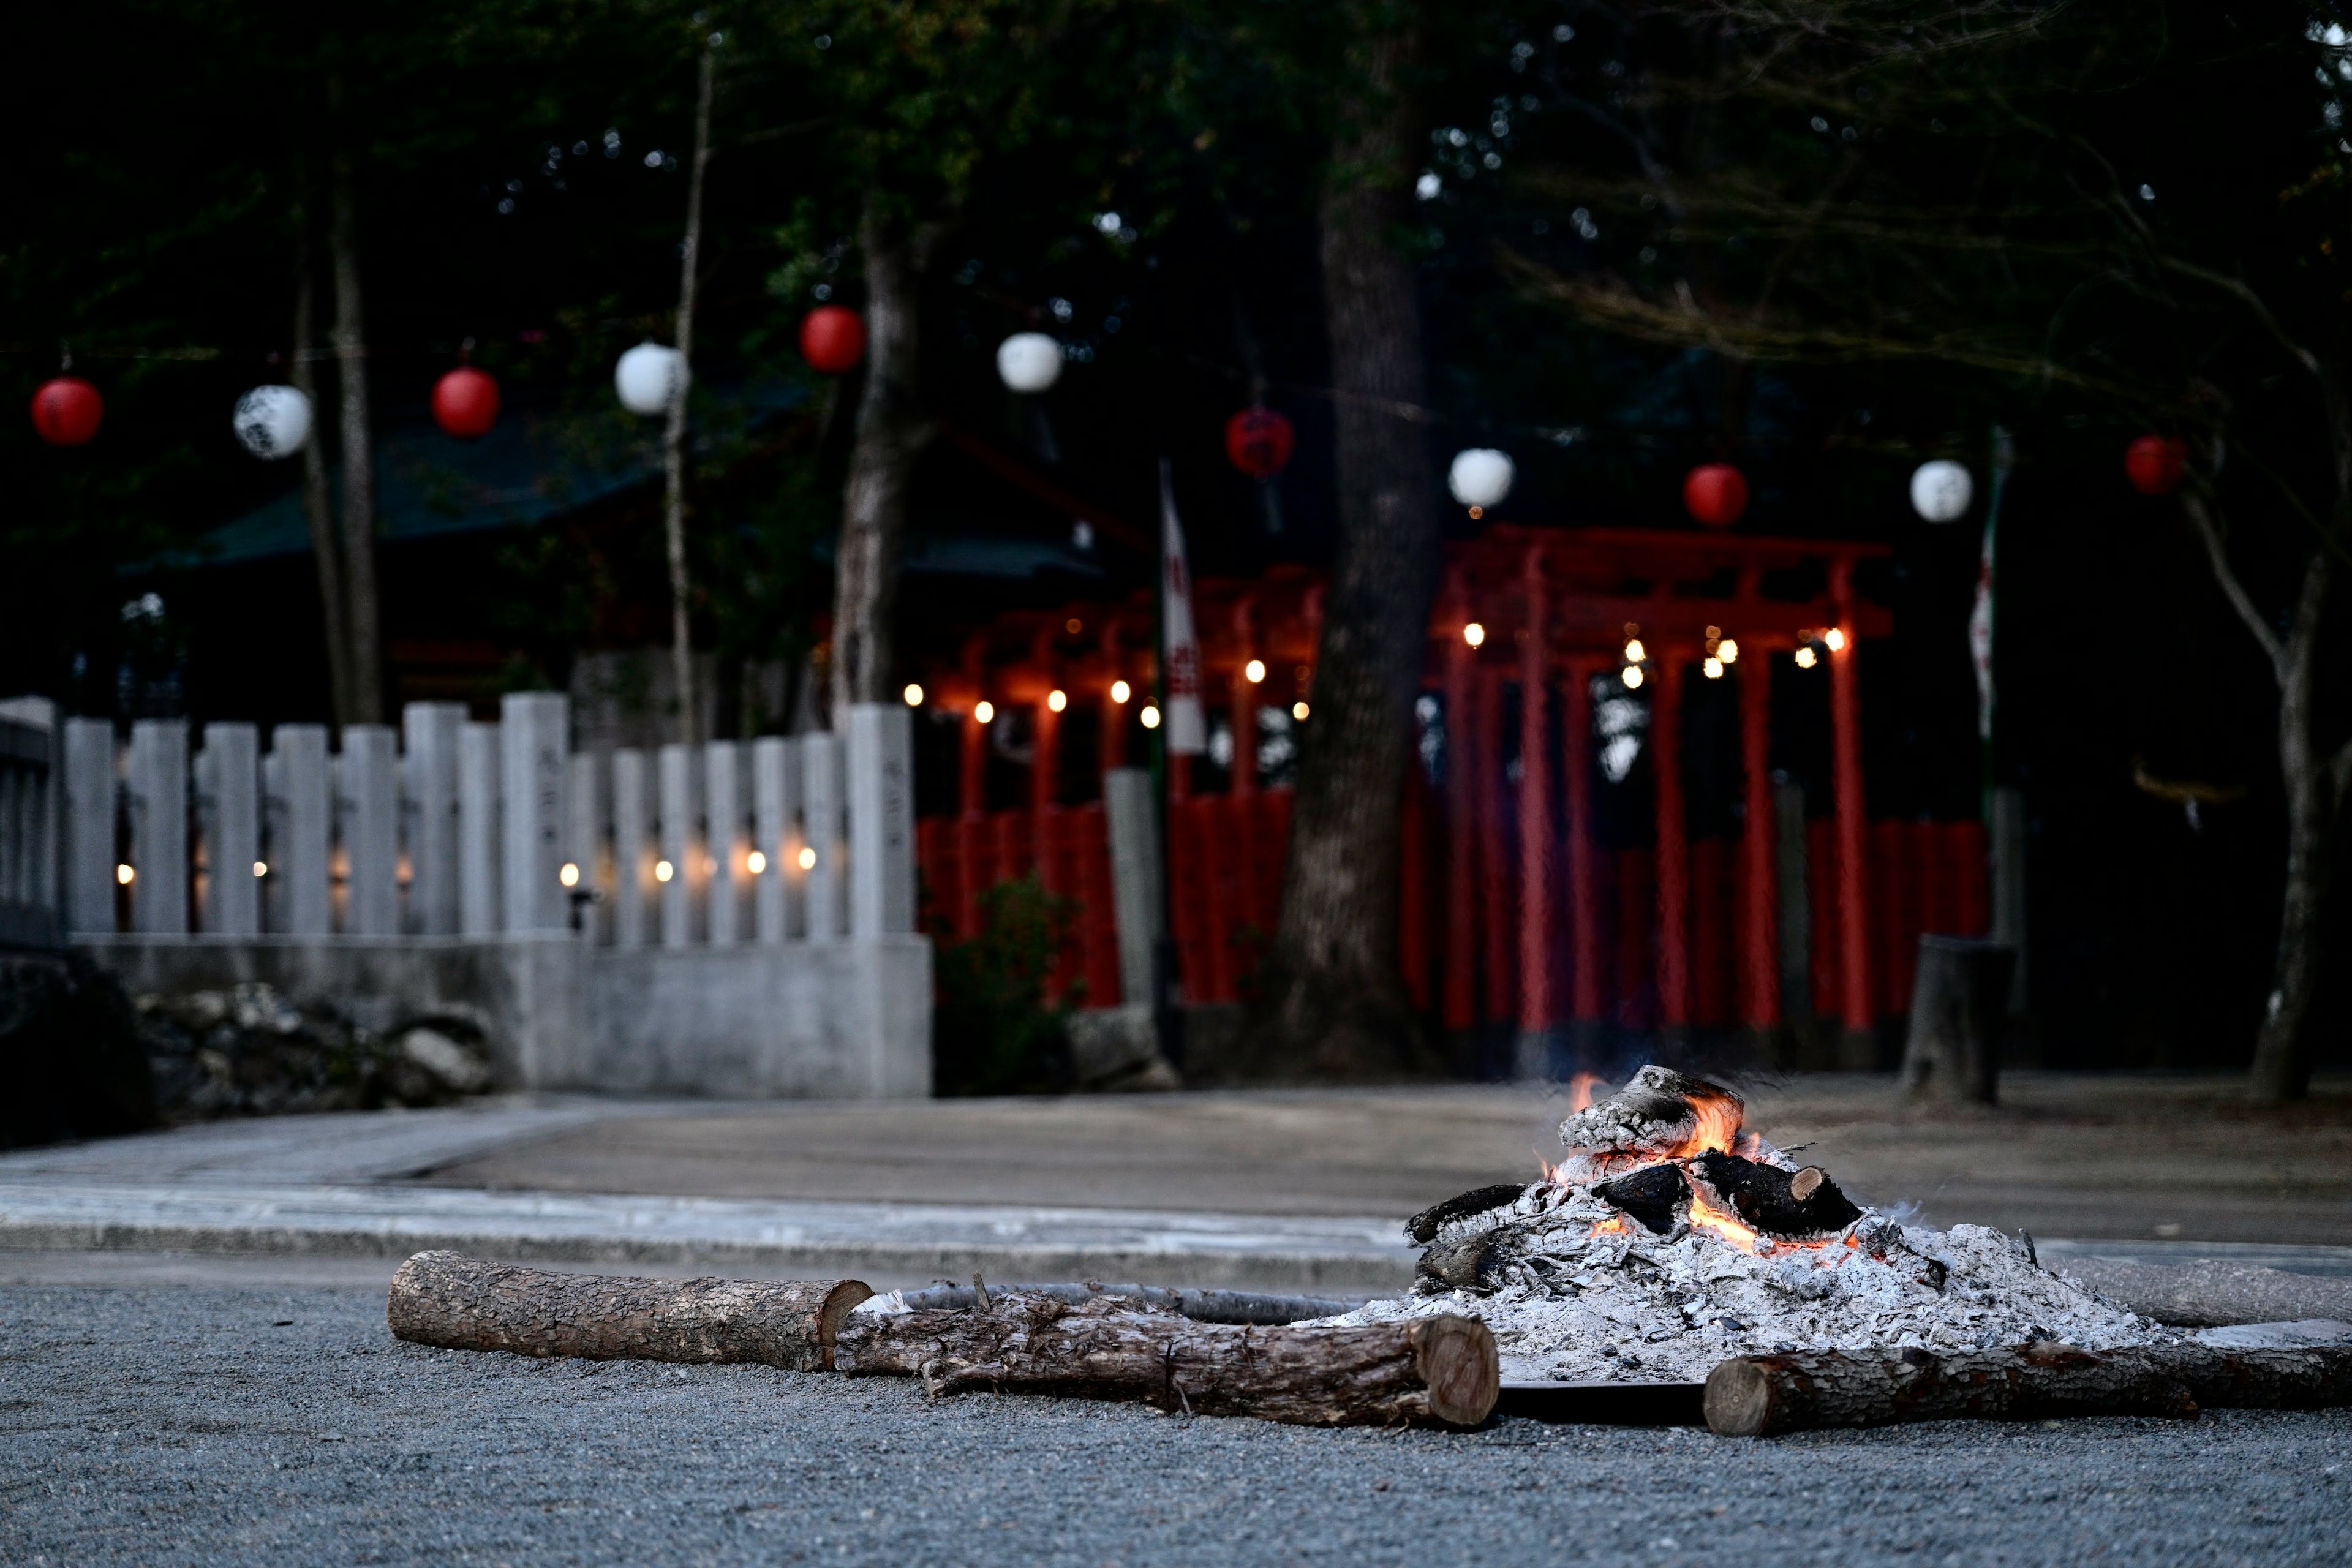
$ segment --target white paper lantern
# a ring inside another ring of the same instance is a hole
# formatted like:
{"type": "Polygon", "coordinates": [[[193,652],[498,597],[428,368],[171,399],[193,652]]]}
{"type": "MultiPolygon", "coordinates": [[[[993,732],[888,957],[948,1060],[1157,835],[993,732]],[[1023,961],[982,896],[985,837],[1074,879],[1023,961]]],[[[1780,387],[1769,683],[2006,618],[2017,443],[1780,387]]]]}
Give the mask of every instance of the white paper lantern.
{"type": "Polygon", "coordinates": [[[240,396],[234,408],[232,426],[237,440],[250,454],[268,461],[293,456],[306,445],[313,429],[312,402],[300,389],[281,384],[257,386],[240,396]]]}
{"type": "Polygon", "coordinates": [[[619,399],[628,411],[644,416],[666,414],[674,395],[682,395],[691,374],[677,350],[647,340],[626,351],[615,363],[614,384],[619,399]]]}
{"type": "Polygon", "coordinates": [[[1021,394],[1041,394],[1055,384],[1064,365],[1061,345],[1051,336],[1039,332],[1021,332],[1003,340],[997,352],[996,362],[1001,379],[1009,389],[1021,394]]]}
{"type": "Polygon", "coordinates": [[[1490,508],[1499,503],[1510,493],[1516,476],[1514,461],[1504,452],[1489,448],[1468,448],[1457,453],[1447,475],[1450,492],[1456,502],[1465,507],[1490,508]]]}
{"type": "Polygon", "coordinates": [[[1910,501],[1920,517],[1930,523],[1947,523],[1957,520],[1966,513],[1972,500],[1973,482],[1968,468],[1957,462],[1940,458],[1921,465],[1913,474],[1910,485],[1910,501]]]}

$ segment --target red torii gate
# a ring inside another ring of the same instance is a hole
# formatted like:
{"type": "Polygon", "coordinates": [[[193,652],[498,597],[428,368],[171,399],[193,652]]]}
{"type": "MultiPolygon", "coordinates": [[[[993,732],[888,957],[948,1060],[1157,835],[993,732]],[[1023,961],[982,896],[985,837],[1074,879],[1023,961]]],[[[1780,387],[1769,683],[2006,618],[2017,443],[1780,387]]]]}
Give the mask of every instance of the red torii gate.
{"type": "MultiPolygon", "coordinates": [[[[1680,708],[1689,671],[1732,641],[1739,654],[1726,670],[1738,689],[1746,810],[1739,1016],[1758,1027],[1780,1020],[1768,679],[1740,677],[1791,649],[1828,665],[1832,684],[1837,1014],[1851,1033],[1871,1028],[1874,1002],[1856,652],[1860,640],[1891,633],[1891,616],[1853,595],[1854,563],[1890,553],[1881,543],[1645,529],[1496,527],[1446,547],[1424,686],[1444,694],[1449,742],[1445,815],[1478,837],[1446,855],[1443,908],[1449,931],[1517,931],[1517,1023],[1524,1037],[1601,1017],[1601,918],[1591,821],[1591,676],[1623,667],[1628,639],[1643,642],[1656,790],[1657,1022],[1671,1028],[1692,1023],[1691,863],[1680,767],[1680,708]],[[1476,803],[1500,778],[1504,685],[1515,675],[1521,690],[1517,910],[1511,920],[1503,826],[1476,803]],[[1564,844],[1553,841],[1550,705],[1556,678],[1563,702],[1564,844]],[[1556,995],[1552,963],[1564,849],[1570,994],[1556,995]]],[[[1051,844],[1100,832],[1099,808],[1060,801],[1060,718],[1075,702],[1097,705],[1102,768],[1124,763],[1156,677],[1150,593],[1001,616],[967,640],[959,664],[929,671],[927,702],[962,715],[958,821],[953,826],[961,868],[1034,862],[1053,884],[1051,844]],[[985,703],[1027,706],[1034,722],[1024,854],[989,838],[1010,829],[987,813],[985,703]]],[[[1323,590],[1319,573],[1283,566],[1255,581],[1198,580],[1194,602],[1207,690],[1225,688],[1233,714],[1252,715],[1265,700],[1307,701],[1312,689],[1323,590]]],[[[1436,1011],[1448,1028],[1475,1024],[1477,973],[1467,961],[1446,963],[1436,1011]]],[[[1232,799],[1237,808],[1257,795],[1256,723],[1233,722],[1232,799]]],[[[1489,940],[1484,952],[1488,1006],[1511,992],[1509,946],[1489,940]]],[[[1192,794],[1188,759],[1173,759],[1170,794],[1180,802],[1192,794]]],[[[969,931],[976,877],[960,873],[959,923],[969,931]]],[[[1088,971],[1102,970],[1101,942],[1088,937],[1088,971]]],[[[1407,935],[1406,965],[1428,966],[1407,935]]]]}

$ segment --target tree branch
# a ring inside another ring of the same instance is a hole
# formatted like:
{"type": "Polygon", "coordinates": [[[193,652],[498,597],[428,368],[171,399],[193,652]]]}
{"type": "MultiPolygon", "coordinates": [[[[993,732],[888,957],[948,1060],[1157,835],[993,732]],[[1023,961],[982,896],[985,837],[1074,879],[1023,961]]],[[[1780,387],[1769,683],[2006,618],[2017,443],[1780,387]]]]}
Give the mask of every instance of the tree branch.
{"type": "Polygon", "coordinates": [[[2272,664],[2274,678],[2284,687],[2287,678],[2287,650],[2252,601],[2228,560],[2224,540],[2202,496],[2193,489],[2183,489],[2180,504],[2204,543],[2217,582],[2272,664]]]}

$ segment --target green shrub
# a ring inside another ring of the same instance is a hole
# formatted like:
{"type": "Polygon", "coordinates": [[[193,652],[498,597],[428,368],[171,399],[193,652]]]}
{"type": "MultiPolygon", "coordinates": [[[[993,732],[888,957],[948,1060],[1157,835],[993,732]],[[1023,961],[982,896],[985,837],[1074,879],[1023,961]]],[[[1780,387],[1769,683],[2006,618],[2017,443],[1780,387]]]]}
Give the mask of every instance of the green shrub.
{"type": "Polygon", "coordinates": [[[937,1092],[966,1095],[1050,1091],[1066,1088],[1069,1077],[1066,1016],[1082,992],[1082,981],[1051,1006],[1045,999],[1046,983],[1067,941],[1078,908],[1074,900],[1047,891],[1034,872],[1017,880],[1000,882],[979,895],[979,933],[962,942],[941,945],[937,953],[934,1060],[937,1092]]]}

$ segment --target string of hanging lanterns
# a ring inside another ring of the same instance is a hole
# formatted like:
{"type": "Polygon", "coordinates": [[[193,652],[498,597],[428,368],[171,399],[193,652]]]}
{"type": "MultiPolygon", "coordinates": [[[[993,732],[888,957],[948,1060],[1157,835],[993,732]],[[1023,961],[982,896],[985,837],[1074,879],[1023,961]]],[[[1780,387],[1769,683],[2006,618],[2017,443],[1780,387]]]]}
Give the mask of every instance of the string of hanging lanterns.
{"type": "Polygon", "coordinates": [[[87,380],[71,374],[62,374],[45,382],[36,390],[31,404],[31,418],[37,432],[45,442],[57,447],[79,447],[93,439],[104,417],[104,402],[97,388],[87,380]]]}

